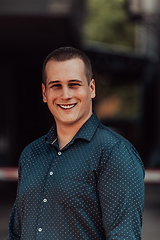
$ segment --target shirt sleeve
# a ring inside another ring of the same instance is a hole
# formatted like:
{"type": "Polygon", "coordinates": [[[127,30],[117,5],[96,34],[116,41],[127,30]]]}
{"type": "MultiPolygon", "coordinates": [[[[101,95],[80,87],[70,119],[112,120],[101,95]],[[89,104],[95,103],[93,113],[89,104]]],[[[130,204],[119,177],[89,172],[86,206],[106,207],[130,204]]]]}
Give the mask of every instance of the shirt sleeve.
{"type": "Polygon", "coordinates": [[[133,146],[128,143],[118,142],[113,148],[109,156],[106,156],[105,151],[103,152],[101,160],[101,167],[98,182],[98,186],[99,196],[102,213],[103,224],[105,229],[106,235],[106,240],[136,240],[141,239],[142,216],[144,205],[144,171],[143,164],[137,152],[133,146]]]}
{"type": "Polygon", "coordinates": [[[15,203],[12,209],[12,210],[9,223],[8,230],[8,235],[7,240],[20,240],[20,227],[17,211],[17,204],[15,200],[15,203]]]}
{"type": "Polygon", "coordinates": [[[20,214],[19,197],[19,189],[21,174],[21,161],[23,158],[22,153],[19,163],[19,174],[18,179],[17,194],[15,202],[13,206],[12,211],[10,217],[8,228],[8,235],[7,240],[19,240],[21,237],[21,221],[20,214]]]}

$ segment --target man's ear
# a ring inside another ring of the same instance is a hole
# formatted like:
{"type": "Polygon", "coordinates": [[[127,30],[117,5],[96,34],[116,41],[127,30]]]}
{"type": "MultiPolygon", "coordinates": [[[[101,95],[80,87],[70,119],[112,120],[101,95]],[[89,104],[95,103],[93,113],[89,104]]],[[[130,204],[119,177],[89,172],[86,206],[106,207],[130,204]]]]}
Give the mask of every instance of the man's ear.
{"type": "Polygon", "coordinates": [[[46,103],[47,103],[46,92],[46,88],[43,82],[42,85],[42,90],[43,102],[46,103]]]}
{"type": "Polygon", "coordinates": [[[95,98],[96,95],[95,90],[95,80],[93,79],[90,81],[90,85],[88,86],[90,86],[91,98],[95,98]]]}

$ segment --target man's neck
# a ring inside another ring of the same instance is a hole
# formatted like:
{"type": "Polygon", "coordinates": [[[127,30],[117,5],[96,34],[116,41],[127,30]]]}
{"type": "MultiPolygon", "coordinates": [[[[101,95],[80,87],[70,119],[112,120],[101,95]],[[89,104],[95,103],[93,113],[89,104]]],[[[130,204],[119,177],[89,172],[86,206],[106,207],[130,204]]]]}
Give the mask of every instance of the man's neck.
{"type": "Polygon", "coordinates": [[[57,133],[59,148],[61,149],[65,146],[70,142],[81,127],[83,125],[79,125],[73,126],[73,124],[69,125],[70,124],[66,125],[60,125],[60,127],[57,123],[57,133]]]}

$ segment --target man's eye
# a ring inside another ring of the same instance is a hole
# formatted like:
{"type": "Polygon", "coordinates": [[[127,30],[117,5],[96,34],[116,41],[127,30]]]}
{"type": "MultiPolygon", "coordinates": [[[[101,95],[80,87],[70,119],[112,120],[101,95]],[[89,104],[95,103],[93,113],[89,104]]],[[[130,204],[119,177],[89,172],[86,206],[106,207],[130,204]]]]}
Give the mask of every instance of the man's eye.
{"type": "Polygon", "coordinates": [[[77,86],[81,86],[80,85],[79,83],[72,83],[68,85],[71,87],[77,86]]]}
{"type": "Polygon", "coordinates": [[[62,86],[59,84],[55,84],[50,87],[52,88],[60,88],[62,86]]]}

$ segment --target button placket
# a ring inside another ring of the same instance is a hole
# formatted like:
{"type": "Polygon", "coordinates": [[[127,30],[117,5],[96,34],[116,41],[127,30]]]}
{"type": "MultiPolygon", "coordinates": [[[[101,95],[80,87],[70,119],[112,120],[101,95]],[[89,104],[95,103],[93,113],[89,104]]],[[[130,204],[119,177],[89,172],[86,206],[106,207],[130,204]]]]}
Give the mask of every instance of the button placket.
{"type": "Polygon", "coordinates": [[[54,176],[56,173],[56,166],[59,156],[60,158],[61,152],[59,151],[55,151],[55,154],[48,170],[47,178],[45,184],[43,194],[43,196],[41,200],[41,206],[40,206],[37,227],[37,235],[38,233],[40,238],[40,236],[42,237],[44,233],[45,235],[46,226],[44,224],[49,217],[48,209],[50,205],[50,200],[49,191],[48,187],[51,181],[54,181],[54,176]]]}
{"type": "Polygon", "coordinates": [[[48,199],[49,201],[48,196],[48,189],[45,187],[48,187],[47,181],[51,182],[51,176],[54,180],[54,174],[57,174],[55,173],[54,173],[56,166],[56,161],[58,161],[58,159],[62,154],[62,152],[61,151],[57,151],[57,153],[55,157],[54,162],[52,162],[52,163],[49,170],[47,179],[45,184],[44,193],[43,191],[43,196],[41,204],[41,209],[40,211],[38,225],[41,226],[37,228],[37,232],[41,235],[43,231],[46,231],[43,229],[44,219],[46,219],[46,211],[47,213],[46,209],[47,209],[49,205],[47,204],[49,204],[48,199]]]}

